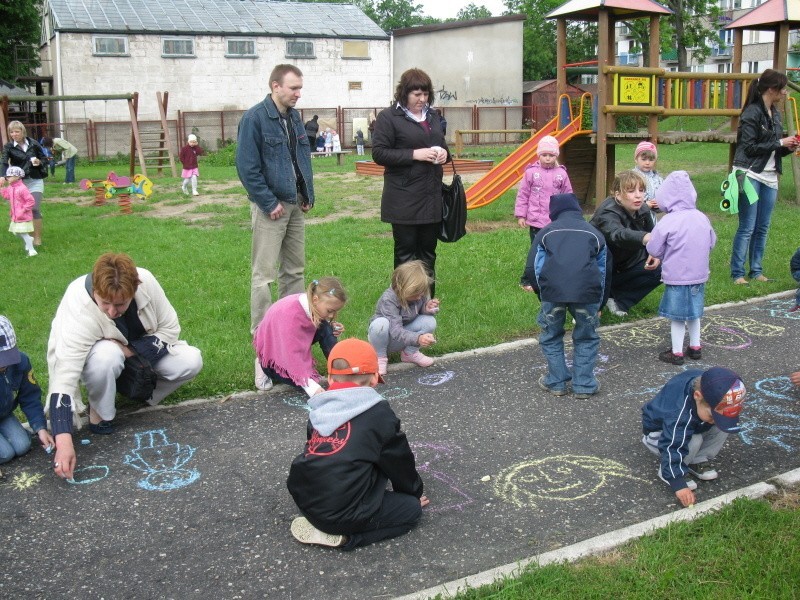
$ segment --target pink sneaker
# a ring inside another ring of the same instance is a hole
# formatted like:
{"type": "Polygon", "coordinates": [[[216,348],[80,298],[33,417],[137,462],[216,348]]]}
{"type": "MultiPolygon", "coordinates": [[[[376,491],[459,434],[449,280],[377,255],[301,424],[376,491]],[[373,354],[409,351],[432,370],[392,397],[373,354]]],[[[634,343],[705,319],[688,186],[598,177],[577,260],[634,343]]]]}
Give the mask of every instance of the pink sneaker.
{"type": "Polygon", "coordinates": [[[388,357],[378,357],[378,374],[382,376],[387,374],[388,357]]]}
{"type": "Polygon", "coordinates": [[[426,356],[422,354],[418,349],[417,351],[412,354],[407,354],[405,351],[401,352],[401,362],[416,364],[417,366],[424,367],[429,367],[434,363],[434,359],[426,356]]]}

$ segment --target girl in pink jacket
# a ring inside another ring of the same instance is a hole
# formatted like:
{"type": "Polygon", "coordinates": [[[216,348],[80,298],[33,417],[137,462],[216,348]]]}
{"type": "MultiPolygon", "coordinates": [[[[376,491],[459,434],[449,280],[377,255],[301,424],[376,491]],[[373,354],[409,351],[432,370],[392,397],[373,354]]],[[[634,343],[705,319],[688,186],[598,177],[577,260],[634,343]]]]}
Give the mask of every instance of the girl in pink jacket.
{"type": "MultiPolygon", "coordinates": [[[[529,227],[531,244],[539,230],[550,223],[549,212],[550,196],[559,194],[572,193],[572,187],[565,167],[559,164],[557,160],[559,153],[559,144],[556,138],[552,136],[544,136],[538,143],[537,152],[539,160],[527,167],[523,180],[517,195],[514,214],[520,227],[529,227]]],[[[523,274],[520,280],[520,286],[526,291],[533,292],[533,287],[523,274]]]]}
{"type": "Polygon", "coordinates": [[[0,193],[10,204],[10,211],[11,221],[8,232],[14,233],[23,240],[28,256],[36,256],[37,253],[33,245],[33,238],[29,234],[34,232],[32,210],[36,201],[22,181],[25,174],[21,167],[11,166],[6,170],[5,180],[8,185],[0,189],[0,193]]]}

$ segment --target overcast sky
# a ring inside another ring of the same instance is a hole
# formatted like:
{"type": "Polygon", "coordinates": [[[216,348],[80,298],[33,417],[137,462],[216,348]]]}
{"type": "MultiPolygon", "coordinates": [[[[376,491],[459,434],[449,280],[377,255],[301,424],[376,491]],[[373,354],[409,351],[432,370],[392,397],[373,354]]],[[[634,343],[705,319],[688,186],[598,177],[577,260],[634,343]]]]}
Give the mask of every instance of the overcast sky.
{"type": "Polygon", "coordinates": [[[493,16],[500,16],[506,9],[503,0],[413,0],[414,4],[422,4],[424,15],[436,18],[455,18],[460,9],[472,3],[478,6],[484,6],[491,11],[493,16]]]}

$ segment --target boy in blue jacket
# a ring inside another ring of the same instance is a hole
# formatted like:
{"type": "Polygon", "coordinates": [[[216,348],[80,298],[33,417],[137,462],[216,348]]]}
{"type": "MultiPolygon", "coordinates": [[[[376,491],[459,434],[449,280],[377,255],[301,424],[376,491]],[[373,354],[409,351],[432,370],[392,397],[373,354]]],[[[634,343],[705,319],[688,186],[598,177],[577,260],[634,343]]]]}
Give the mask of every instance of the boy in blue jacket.
{"type": "Polygon", "coordinates": [[[407,533],[416,525],[429,501],[423,494],[423,483],[415,467],[415,459],[398,419],[386,400],[373,389],[382,380],[379,374],[377,354],[369,343],[353,338],[338,341],[328,356],[329,389],[308,399],[310,409],[305,449],[292,463],[286,485],[302,515],[291,523],[291,533],[299,542],[340,548],[345,551],[407,533]],[[392,491],[386,490],[388,481],[392,483],[392,491]]]}
{"type": "Polygon", "coordinates": [[[576,399],[587,399],[599,391],[600,385],[593,373],[599,348],[600,338],[596,330],[599,322],[598,312],[609,297],[611,270],[607,265],[608,253],[603,234],[584,219],[577,197],[572,193],[551,195],[549,207],[550,222],[536,234],[528,258],[524,277],[530,281],[541,302],[538,323],[541,327],[540,346],[548,365],[548,372],[538,380],[538,386],[556,396],[568,395],[570,385],[576,399]],[[568,370],[564,354],[564,327],[567,311],[571,314],[575,322],[573,333],[573,373],[568,370]]]}
{"type": "Polygon", "coordinates": [[[695,504],[696,482],[685,477],[689,474],[702,481],[717,479],[718,474],[711,461],[717,456],[729,434],[739,431],[738,421],[746,394],[745,386],[738,374],[724,367],[712,367],[704,372],[699,370],[688,370],[671,378],[653,399],[642,407],[643,442],[646,448],[660,457],[659,478],[669,485],[682,505],[686,507],[695,504]]]}
{"type": "Polygon", "coordinates": [[[16,336],[12,325],[6,317],[0,315],[0,465],[28,452],[31,446],[31,436],[13,414],[18,404],[22,409],[32,430],[38,436],[42,446],[46,448],[54,445],[53,439],[46,428],[46,422],[41,401],[41,389],[34,378],[30,361],[26,354],[19,351],[16,345],[16,336]]]}

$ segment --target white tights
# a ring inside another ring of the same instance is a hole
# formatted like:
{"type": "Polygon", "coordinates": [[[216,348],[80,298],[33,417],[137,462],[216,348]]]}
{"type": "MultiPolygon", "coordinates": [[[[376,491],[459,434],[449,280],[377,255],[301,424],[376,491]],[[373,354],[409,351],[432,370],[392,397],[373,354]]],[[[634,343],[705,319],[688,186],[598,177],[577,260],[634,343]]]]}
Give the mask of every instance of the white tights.
{"type": "Polygon", "coordinates": [[[17,233],[16,235],[22,239],[25,245],[25,250],[30,254],[34,249],[33,242],[33,238],[27,233],[17,233]]]}
{"type": "Polygon", "coordinates": [[[671,321],[671,336],[672,350],[673,354],[683,354],[684,350],[683,345],[684,336],[687,328],[689,333],[689,346],[696,348],[700,348],[700,319],[685,321],[671,321]]]}

